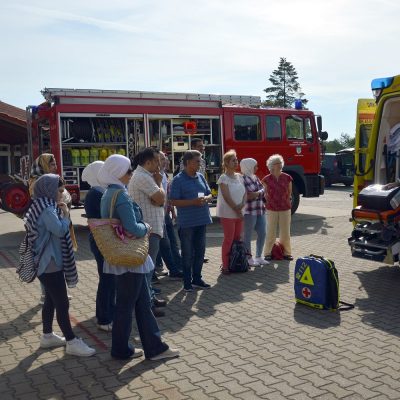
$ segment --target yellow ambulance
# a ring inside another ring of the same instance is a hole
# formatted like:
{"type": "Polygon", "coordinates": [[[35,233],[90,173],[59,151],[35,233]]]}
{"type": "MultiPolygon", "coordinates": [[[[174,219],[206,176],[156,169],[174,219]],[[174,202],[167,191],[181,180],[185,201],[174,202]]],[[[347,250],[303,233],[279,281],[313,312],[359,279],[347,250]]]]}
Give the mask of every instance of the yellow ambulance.
{"type": "Polygon", "coordinates": [[[360,108],[358,112],[356,138],[356,174],[354,188],[354,205],[357,205],[357,197],[360,190],[364,187],[372,183],[384,184],[395,181],[400,178],[400,75],[392,77],[374,79],[371,84],[371,87],[376,103],[374,108],[373,103],[369,100],[359,102],[360,108]]]}
{"type": "Polygon", "coordinates": [[[369,157],[369,162],[367,165],[367,158],[370,151],[368,146],[371,135],[372,125],[374,121],[376,106],[375,99],[359,99],[357,103],[356,135],[355,138],[355,152],[354,157],[355,163],[354,186],[354,207],[357,207],[357,200],[359,191],[365,186],[365,180],[371,180],[371,175],[373,172],[373,167],[371,162],[375,157],[369,157]]]}
{"type": "Polygon", "coordinates": [[[355,154],[354,207],[352,211],[353,230],[348,240],[351,250],[352,256],[393,265],[400,262],[400,211],[397,186],[400,181],[400,75],[394,77],[374,79],[371,84],[375,102],[370,99],[362,99],[358,100],[355,154]],[[360,191],[365,187],[374,184],[385,185],[389,183],[395,183],[384,188],[372,186],[365,190],[361,199],[360,191]],[[390,205],[388,202],[391,195],[390,205]]]}

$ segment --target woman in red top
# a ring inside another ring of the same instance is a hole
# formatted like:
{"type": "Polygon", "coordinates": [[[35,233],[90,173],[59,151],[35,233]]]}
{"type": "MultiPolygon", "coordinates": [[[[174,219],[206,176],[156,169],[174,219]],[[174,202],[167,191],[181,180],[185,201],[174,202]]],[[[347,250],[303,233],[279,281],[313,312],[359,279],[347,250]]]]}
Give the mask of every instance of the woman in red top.
{"type": "Polygon", "coordinates": [[[274,154],[268,158],[266,164],[270,172],[270,174],[263,178],[262,182],[266,190],[267,227],[268,226],[266,241],[264,249],[265,257],[267,261],[271,260],[271,251],[276,239],[277,228],[279,225],[279,239],[284,248],[284,258],[287,260],[293,260],[291,253],[290,234],[291,212],[292,178],[290,175],[282,172],[284,161],[282,156],[278,154],[274,154]]]}

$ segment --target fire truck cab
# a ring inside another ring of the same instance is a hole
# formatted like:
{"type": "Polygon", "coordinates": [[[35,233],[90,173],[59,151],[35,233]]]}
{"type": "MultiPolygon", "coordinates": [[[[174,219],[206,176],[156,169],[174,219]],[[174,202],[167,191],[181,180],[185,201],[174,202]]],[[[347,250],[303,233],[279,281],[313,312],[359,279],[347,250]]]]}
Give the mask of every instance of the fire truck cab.
{"type": "Polygon", "coordinates": [[[221,173],[222,156],[228,149],[236,149],[239,158],[251,157],[257,159],[261,178],[267,174],[266,161],[269,156],[276,153],[281,154],[285,161],[284,171],[290,174],[294,181],[293,187],[292,212],[298,208],[300,193],[305,197],[316,197],[323,193],[324,185],[323,178],[320,174],[320,139],[326,140],[327,134],[322,129],[321,117],[315,115],[309,110],[262,108],[260,96],[223,96],[219,95],[106,90],[44,88],[42,93],[46,101],[38,106],[28,106],[29,145],[32,160],[45,151],[55,155],[60,173],[64,178],[75,205],[80,204],[89,188],[81,179],[82,171],[86,165],[95,160],[105,160],[110,154],[119,153],[132,159],[139,150],[147,146],[154,146],[166,153],[170,161],[171,173],[178,167],[183,153],[191,148],[191,140],[196,137],[201,138],[206,146],[204,156],[207,166],[207,180],[216,194],[218,177],[221,173]]]}

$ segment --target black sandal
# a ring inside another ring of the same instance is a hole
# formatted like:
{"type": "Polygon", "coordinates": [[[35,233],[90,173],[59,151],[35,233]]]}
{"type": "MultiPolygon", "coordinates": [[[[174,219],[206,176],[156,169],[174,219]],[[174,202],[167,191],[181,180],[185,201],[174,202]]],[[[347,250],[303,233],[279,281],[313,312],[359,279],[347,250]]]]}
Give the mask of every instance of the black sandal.
{"type": "Polygon", "coordinates": [[[265,255],[264,260],[267,261],[271,261],[272,260],[272,256],[270,255],[265,255]]]}
{"type": "Polygon", "coordinates": [[[289,261],[293,260],[293,256],[291,255],[285,255],[284,258],[285,260],[289,260],[289,261]]]}

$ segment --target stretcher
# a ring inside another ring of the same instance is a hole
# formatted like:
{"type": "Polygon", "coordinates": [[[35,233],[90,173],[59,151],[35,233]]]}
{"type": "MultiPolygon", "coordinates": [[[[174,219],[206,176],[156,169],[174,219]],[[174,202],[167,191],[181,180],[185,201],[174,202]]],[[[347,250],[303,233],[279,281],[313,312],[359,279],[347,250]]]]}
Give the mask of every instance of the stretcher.
{"type": "Polygon", "coordinates": [[[385,263],[392,265],[399,261],[400,245],[400,207],[393,209],[384,211],[369,209],[359,206],[352,210],[352,219],[355,223],[351,236],[348,240],[353,257],[361,258],[385,263]]]}

